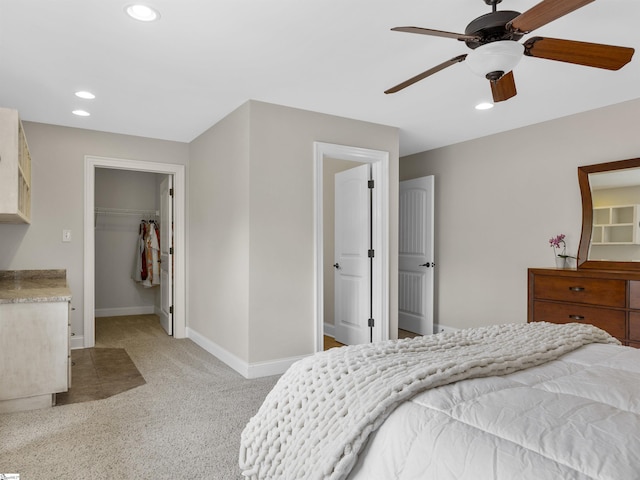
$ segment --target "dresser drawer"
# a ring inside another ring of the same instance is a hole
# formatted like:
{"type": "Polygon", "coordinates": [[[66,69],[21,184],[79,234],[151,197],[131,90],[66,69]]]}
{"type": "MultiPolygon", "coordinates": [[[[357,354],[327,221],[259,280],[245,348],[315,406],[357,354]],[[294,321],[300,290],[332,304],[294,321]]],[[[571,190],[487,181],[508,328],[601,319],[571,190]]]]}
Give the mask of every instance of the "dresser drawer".
{"type": "Polygon", "coordinates": [[[640,281],[629,281],[629,308],[634,309],[640,309],[640,281]]]}
{"type": "Polygon", "coordinates": [[[632,341],[640,342],[640,313],[636,312],[629,312],[629,340],[632,341]]]}
{"type": "Polygon", "coordinates": [[[624,308],[626,304],[626,284],[624,280],[590,278],[579,278],[555,276],[539,275],[535,277],[534,292],[535,299],[553,300],[576,303],[624,308]]]}
{"type": "Polygon", "coordinates": [[[619,339],[626,339],[625,312],[626,311],[580,305],[572,305],[541,301],[534,301],[534,321],[544,321],[561,324],[566,323],[581,323],[593,325],[606,331],[613,336],[619,339]]]}

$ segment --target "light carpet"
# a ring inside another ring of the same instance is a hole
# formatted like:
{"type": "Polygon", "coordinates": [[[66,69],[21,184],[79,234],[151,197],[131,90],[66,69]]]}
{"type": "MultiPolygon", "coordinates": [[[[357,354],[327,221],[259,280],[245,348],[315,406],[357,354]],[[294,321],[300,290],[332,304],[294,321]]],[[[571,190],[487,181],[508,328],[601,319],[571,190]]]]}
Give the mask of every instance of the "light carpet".
{"type": "Polygon", "coordinates": [[[108,479],[177,479],[238,480],[242,478],[238,465],[238,456],[241,432],[276,382],[277,377],[247,380],[188,339],[174,339],[165,334],[154,315],[96,318],[96,347],[124,348],[146,380],[146,384],[106,399],[25,412],[0,414],[0,472],[21,473],[20,480],[34,480],[59,478],[67,480],[108,479]]]}

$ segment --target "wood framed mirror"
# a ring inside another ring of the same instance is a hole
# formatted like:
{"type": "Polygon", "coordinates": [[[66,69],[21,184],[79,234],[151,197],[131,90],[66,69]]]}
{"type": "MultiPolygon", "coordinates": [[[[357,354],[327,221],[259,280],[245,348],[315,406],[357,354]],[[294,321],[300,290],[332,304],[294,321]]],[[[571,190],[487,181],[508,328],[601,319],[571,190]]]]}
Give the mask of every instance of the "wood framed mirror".
{"type": "Polygon", "coordinates": [[[582,269],[640,271],[640,158],[631,159],[578,167],[578,177],[582,200],[582,230],[578,253],[577,268],[582,269]]]}

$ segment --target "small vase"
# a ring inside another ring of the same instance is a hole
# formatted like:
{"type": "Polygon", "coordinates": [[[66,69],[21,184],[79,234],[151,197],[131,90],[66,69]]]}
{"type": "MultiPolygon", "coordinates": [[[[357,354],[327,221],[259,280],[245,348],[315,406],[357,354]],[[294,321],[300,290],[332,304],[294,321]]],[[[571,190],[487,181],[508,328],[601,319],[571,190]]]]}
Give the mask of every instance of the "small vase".
{"type": "Polygon", "coordinates": [[[567,263],[568,258],[566,257],[557,256],[555,257],[556,267],[559,268],[563,269],[568,268],[568,261],[567,263]]]}

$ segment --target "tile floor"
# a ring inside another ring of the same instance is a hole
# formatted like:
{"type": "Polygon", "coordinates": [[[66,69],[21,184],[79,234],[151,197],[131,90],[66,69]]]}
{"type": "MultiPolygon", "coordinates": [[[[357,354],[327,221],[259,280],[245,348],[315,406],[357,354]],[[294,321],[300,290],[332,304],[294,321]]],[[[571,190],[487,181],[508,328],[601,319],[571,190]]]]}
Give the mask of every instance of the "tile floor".
{"type": "Polygon", "coordinates": [[[57,394],[56,399],[56,405],[61,405],[103,399],[147,383],[146,382],[125,350],[121,348],[91,348],[85,349],[72,350],[72,385],[68,392],[57,394]]]}

